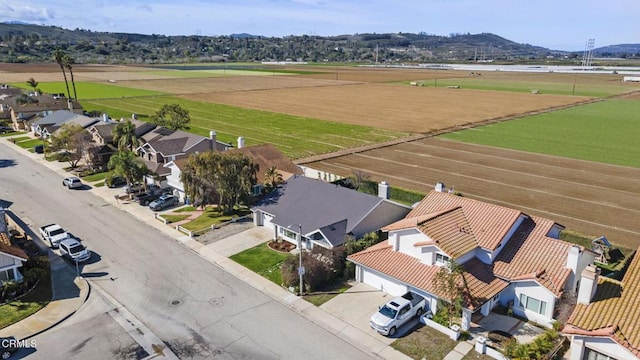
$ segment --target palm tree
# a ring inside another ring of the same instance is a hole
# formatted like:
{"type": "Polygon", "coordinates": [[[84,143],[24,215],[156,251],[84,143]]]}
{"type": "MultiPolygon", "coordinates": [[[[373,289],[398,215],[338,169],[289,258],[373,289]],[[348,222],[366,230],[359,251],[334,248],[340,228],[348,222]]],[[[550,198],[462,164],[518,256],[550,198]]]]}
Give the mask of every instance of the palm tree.
{"type": "Polygon", "coordinates": [[[127,122],[122,122],[116,125],[113,131],[113,141],[117,146],[120,151],[127,150],[133,150],[138,146],[139,140],[136,135],[135,132],[136,129],[134,124],[129,120],[125,121],[127,122]]]}
{"type": "MultiPolygon", "coordinates": [[[[62,63],[63,67],[69,71],[71,78],[72,85],[74,93],[74,100],[77,100],[77,96],[73,73],[72,69],[72,65],[75,63],[75,59],[69,55],[65,54],[62,59],[62,63]]],[[[68,89],[68,84],[67,87],[68,89]]]]}
{"type": "Polygon", "coordinates": [[[144,176],[150,172],[142,159],[138,157],[131,151],[126,150],[124,151],[119,151],[110,158],[108,164],[108,168],[116,175],[124,176],[129,186],[142,180],[144,176]]]}
{"type": "Polygon", "coordinates": [[[39,83],[33,78],[29,78],[27,81],[27,85],[28,85],[33,88],[34,92],[37,92],[37,87],[39,83]]]}
{"type": "Polygon", "coordinates": [[[68,81],[66,75],[65,68],[63,60],[66,55],[66,53],[62,50],[58,48],[58,49],[54,50],[53,55],[53,57],[56,62],[59,66],[62,71],[67,91],[68,99],[71,99],[68,83],[68,81]]]}
{"type": "Polygon", "coordinates": [[[269,191],[273,189],[283,182],[283,177],[281,173],[279,173],[275,165],[273,166],[272,166],[268,169],[267,170],[264,175],[264,184],[267,189],[267,191],[269,191]]]}

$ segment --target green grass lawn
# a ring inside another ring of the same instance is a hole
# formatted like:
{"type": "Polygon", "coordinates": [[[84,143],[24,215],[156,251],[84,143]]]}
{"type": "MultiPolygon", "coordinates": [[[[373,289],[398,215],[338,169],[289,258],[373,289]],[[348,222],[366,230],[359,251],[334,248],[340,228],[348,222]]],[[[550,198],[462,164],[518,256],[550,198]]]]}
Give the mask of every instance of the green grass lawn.
{"type": "Polygon", "coordinates": [[[35,139],[27,137],[28,140],[19,140],[21,141],[16,140],[16,145],[20,146],[22,148],[26,149],[30,149],[37,145],[42,145],[42,143],[43,143],[41,139],[35,139]]]}
{"type": "Polygon", "coordinates": [[[90,182],[95,182],[103,180],[112,172],[106,171],[106,172],[102,172],[89,175],[82,177],[85,181],[90,182]]]}
{"type": "Polygon", "coordinates": [[[189,205],[185,206],[184,206],[173,211],[174,212],[192,212],[196,210],[197,209],[193,206],[189,205]]]}
{"type": "Polygon", "coordinates": [[[168,224],[176,222],[181,221],[189,217],[189,215],[174,215],[167,214],[159,216],[167,220],[167,221],[168,224]]]}
{"type": "Polygon", "coordinates": [[[428,360],[442,360],[454,348],[457,343],[444,334],[425,325],[419,324],[415,330],[411,331],[405,336],[393,342],[390,346],[415,360],[419,360],[423,359],[428,360]]]}
{"type": "Polygon", "coordinates": [[[2,133],[1,132],[0,137],[4,137],[20,135],[26,134],[26,132],[22,132],[23,131],[19,132],[10,132],[2,133]]]}
{"type": "Polygon", "coordinates": [[[558,156],[626,166],[640,167],[640,148],[637,144],[640,131],[640,101],[614,100],[607,100],[601,102],[589,104],[544,114],[504,122],[442,135],[442,137],[466,142],[558,156]]]}
{"type": "Polygon", "coordinates": [[[346,283],[342,283],[337,283],[332,287],[319,292],[314,293],[305,295],[303,297],[305,300],[315,305],[316,306],[320,306],[325,303],[332,299],[338,295],[343,293],[351,287],[346,283]]]}
{"type": "Polygon", "coordinates": [[[407,133],[383,130],[369,127],[345,124],[283,114],[189,100],[173,97],[147,97],[145,98],[128,98],[84,101],[83,106],[88,111],[95,110],[108,113],[112,118],[129,117],[132,112],[138,114],[140,120],[146,121],[165,104],[178,104],[189,111],[192,120],[188,131],[208,137],[210,130],[215,130],[220,141],[235,143],[238,136],[244,137],[246,146],[268,143],[272,143],[282,152],[293,159],[330,152],[352,147],[391,140],[408,135],[407,133]]]}
{"type": "Polygon", "coordinates": [[[49,303],[52,298],[51,279],[49,272],[46,275],[39,283],[35,289],[20,299],[0,306],[0,329],[17,322],[33,314],[41,309],[49,303]]]}
{"type": "MultiPolygon", "coordinates": [[[[566,82],[523,81],[494,80],[490,80],[480,77],[444,79],[437,79],[437,83],[437,87],[458,86],[465,89],[486,90],[529,93],[533,90],[537,90],[542,94],[569,95],[595,97],[604,97],[622,93],[631,89],[620,82],[606,85],[581,84],[579,78],[576,82],[575,91],[573,85],[573,78],[567,78],[566,82]]],[[[436,84],[436,79],[417,81],[423,83],[425,87],[434,87],[436,84]]],[[[408,85],[413,81],[403,81],[402,84],[408,85]]]]}
{"type": "Polygon", "coordinates": [[[277,284],[281,286],[282,280],[280,266],[287,258],[295,256],[296,255],[281,253],[271,250],[265,243],[231,256],[230,259],[277,284]]]}
{"type": "Polygon", "coordinates": [[[214,225],[229,221],[233,218],[246,215],[248,214],[249,210],[242,210],[230,215],[224,215],[219,212],[217,208],[212,206],[207,208],[205,212],[197,218],[181,226],[191,231],[195,231],[202,230],[214,225]]]}
{"type": "MultiPolygon", "coordinates": [[[[81,82],[75,82],[78,100],[96,99],[149,96],[156,96],[166,94],[162,92],[131,88],[120,86],[109,83],[81,82]]],[[[67,93],[65,83],[63,82],[40,82],[38,86],[43,93],[67,93]]],[[[29,90],[33,89],[25,83],[13,83],[9,85],[29,90]]],[[[69,90],[73,97],[73,87],[69,81],[69,90]]]]}

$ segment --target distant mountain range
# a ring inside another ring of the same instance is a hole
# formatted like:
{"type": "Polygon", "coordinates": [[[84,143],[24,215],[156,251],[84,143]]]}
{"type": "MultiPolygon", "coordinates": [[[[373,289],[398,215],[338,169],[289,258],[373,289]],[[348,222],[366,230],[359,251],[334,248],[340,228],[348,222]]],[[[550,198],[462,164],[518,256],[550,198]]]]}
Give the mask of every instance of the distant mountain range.
{"type": "MultiPolygon", "coordinates": [[[[51,54],[55,48],[61,48],[72,56],[77,63],[167,63],[241,61],[245,62],[278,61],[385,63],[414,62],[420,63],[437,62],[463,62],[468,61],[521,63],[541,61],[579,62],[583,51],[573,52],[553,50],[528,44],[520,44],[491,33],[471,34],[454,34],[443,36],[424,33],[391,33],[381,34],[371,33],[335,36],[319,36],[303,35],[278,38],[243,33],[224,36],[175,36],[98,32],[82,29],[69,30],[54,26],[44,26],[13,22],[0,24],[0,62],[34,62],[51,61],[51,54]]],[[[640,58],[640,44],[622,44],[593,49],[594,56],[640,58]]]]}

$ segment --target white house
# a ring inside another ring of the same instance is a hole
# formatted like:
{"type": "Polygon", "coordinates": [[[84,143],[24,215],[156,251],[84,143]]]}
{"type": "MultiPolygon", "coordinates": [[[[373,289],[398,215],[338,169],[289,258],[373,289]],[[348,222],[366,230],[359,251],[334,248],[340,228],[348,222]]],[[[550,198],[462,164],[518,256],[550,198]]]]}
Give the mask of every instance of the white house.
{"type": "Polygon", "coordinates": [[[19,270],[23,263],[28,260],[28,257],[22,249],[11,244],[9,236],[7,234],[7,227],[4,210],[0,208],[0,285],[6,281],[14,281],[21,282],[23,277],[19,270]]]}
{"type": "Polygon", "coordinates": [[[356,279],[396,296],[410,290],[420,293],[428,299],[431,311],[436,312],[437,299],[445,297],[434,285],[434,278],[439,269],[451,260],[463,266],[466,287],[462,324],[463,329],[469,329],[472,314],[477,313],[486,316],[498,304],[511,308],[515,314],[547,326],[551,326],[556,305],[564,291],[575,292],[578,281],[576,276],[589,264],[593,262],[594,254],[583,248],[557,239],[562,227],[550,220],[528,215],[516,210],[442,192],[432,191],[402,220],[383,228],[388,234],[388,240],[363,251],[349,256],[348,260],[356,264],[356,279]]]}
{"type": "Polygon", "coordinates": [[[598,360],[640,360],[640,257],[636,251],[634,259],[630,263],[622,281],[618,281],[604,277],[599,277],[599,270],[594,267],[589,267],[583,271],[578,296],[578,303],[571,316],[563,329],[563,333],[571,338],[570,356],[571,360],[593,359],[598,360]]]}
{"type": "Polygon", "coordinates": [[[262,226],[272,229],[274,239],[279,238],[296,244],[300,236],[303,247],[309,249],[316,245],[327,248],[331,248],[342,245],[348,235],[359,238],[370,232],[376,231],[384,226],[404,217],[412,208],[388,200],[388,187],[387,183],[379,185],[382,190],[378,196],[363,193],[334,184],[297,175],[290,178],[281,186],[251,209],[255,226],[262,226]]]}

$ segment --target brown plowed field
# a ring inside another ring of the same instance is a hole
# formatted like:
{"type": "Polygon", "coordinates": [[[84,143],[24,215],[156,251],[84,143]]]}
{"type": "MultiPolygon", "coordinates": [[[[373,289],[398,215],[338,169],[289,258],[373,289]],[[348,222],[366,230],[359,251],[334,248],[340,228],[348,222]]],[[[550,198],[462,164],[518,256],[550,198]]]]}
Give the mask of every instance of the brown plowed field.
{"type": "Polygon", "coordinates": [[[240,91],[209,94],[191,94],[185,97],[192,99],[280,113],[406,132],[425,132],[497,118],[522,115],[530,112],[582,102],[589,98],[554,95],[534,95],[527,93],[516,93],[492,91],[406,86],[373,83],[365,84],[352,83],[348,85],[311,87],[244,92],[240,91]]]}
{"type": "Polygon", "coordinates": [[[546,217],[564,225],[569,229],[595,236],[605,235],[610,240],[625,247],[636,248],[640,245],[640,183],[640,169],[631,168],[469,144],[434,138],[429,138],[305,164],[305,166],[347,177],[355,168],[364,171],[377,181],[386,180],[393,185],[422,192],[429,192],[439,180],[468,197],[518,209],[529,214],[546,217]]]}

